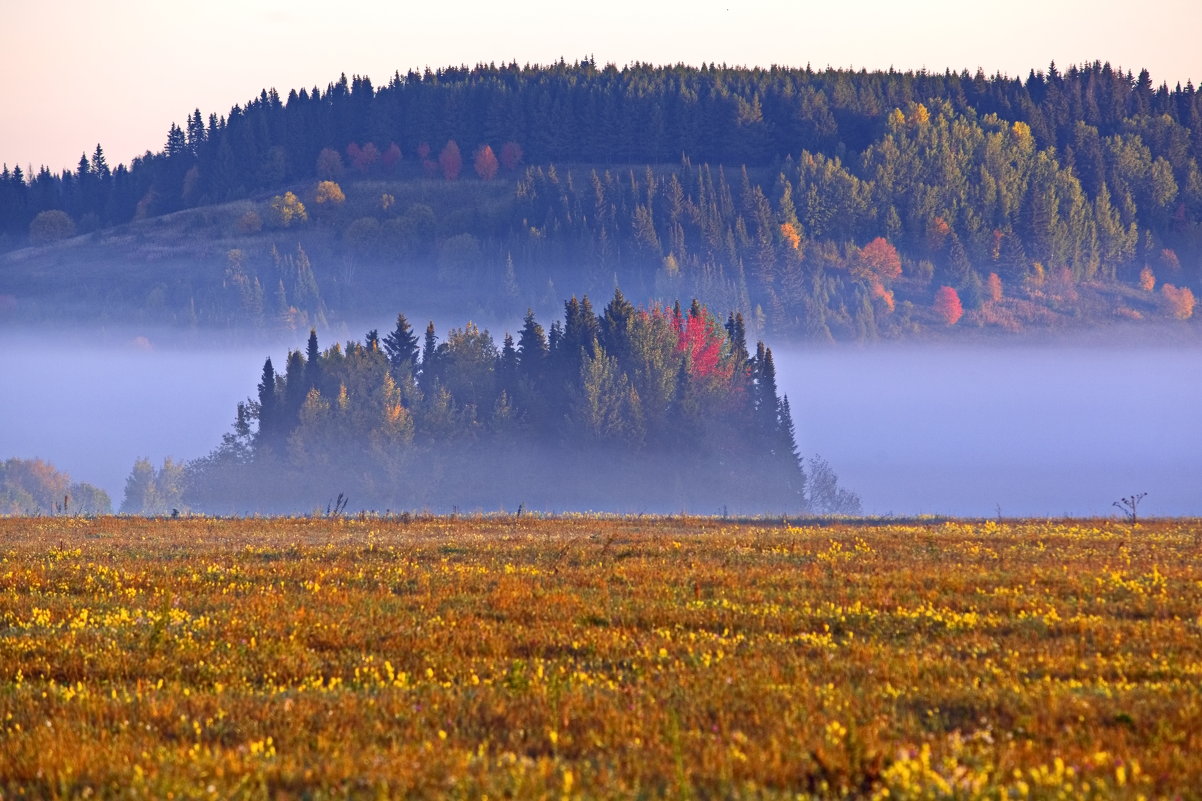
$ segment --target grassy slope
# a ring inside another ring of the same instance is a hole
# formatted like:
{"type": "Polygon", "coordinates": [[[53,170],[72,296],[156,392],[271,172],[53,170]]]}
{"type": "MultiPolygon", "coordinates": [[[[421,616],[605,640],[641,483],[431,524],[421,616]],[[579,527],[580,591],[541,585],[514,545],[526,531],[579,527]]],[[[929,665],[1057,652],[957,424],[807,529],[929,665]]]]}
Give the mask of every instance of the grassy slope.
{"type": "Polygon", "coordinates": [[[874,796],[888,788],[893,798],[975,797],[1089,798],[1192,797],[1202,785],[1202,717],[1201,520],[1151,521],[1133,531],[1112,521],[923,522],[799,527],[702,519],[580,519],[282,520],[0,519],[0,795],[7,797],[495,797],[548,798],[874,796]]]}

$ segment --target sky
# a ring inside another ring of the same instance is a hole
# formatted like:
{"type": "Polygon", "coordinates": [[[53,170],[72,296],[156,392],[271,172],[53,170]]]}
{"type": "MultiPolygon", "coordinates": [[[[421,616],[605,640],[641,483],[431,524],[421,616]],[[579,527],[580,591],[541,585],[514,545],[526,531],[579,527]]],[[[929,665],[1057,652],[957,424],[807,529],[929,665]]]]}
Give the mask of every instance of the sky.
{"type": "Polygon", "coordinates": [[[153,0],[7,0],[4,10],[5,35],[0,65],[0,162],[28,167],[72,168],[101,143],[110,167],[164,146],[168,128],[194,110],[222,115],[272,86],[285,96],[291,88],[325,87],[343,73],[367,75],[379,86],[397,71],[489,62],[543,63],[592,57],[599,63],[771,65],[943,71],[969,69],[1025,77],[1030,70],[1100,60],[1137,73],[1146,66],[1157,85],[1202,80],[1202,57],[1192,39],[1202,27],[1202,7],[1194,0],[1147,0],[1137,3],[1108,0],[1012,0],[1003,4],[955,0],[792,0],[693,0],[687,3],[621,0],[585,4],[548,0],[497,2],[410,3],[223,0],[176,4],[153,0]]]}

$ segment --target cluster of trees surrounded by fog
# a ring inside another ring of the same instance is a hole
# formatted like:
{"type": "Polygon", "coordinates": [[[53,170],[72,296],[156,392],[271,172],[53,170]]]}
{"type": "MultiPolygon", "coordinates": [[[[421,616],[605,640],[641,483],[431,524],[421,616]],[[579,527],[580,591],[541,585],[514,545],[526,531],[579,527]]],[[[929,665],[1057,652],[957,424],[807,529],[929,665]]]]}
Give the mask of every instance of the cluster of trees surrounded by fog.
{"type": "MultiPolygon", "coordinates": [[[[344,495],[360,509],[463,509],[616,510],[632,512],[803,512],[807,507],[806,476],[797,452],[788,398],[778,396],[772,352],[761,343],[750,353],[741,316],[730,314],[724,325],[695,300],[690,307],[638,309],[617,292],[601,313],[596,313],[587,297],[566,302],[564,318],[546,329],[528,312],[516,341],[507,333],[499,347],[489,332],[470,323],[439,341],[432,322],[420,339],[402,314],[391,332],[321,349],[313,331],[305,352],[292,351],[280,372],[266,359],[256,398],[238,406],[235,426],[216,450],[186,468],[181,498],[194,509],[221,513],[313,511],[344,495]]],[[[856,512],[859,499],[834,485],[833,471],[819,462],[815,512],[856,512]]]]}
{"type": "Polygon", "coordinates": [[[1202,274],[1202,92],[1153,85],[1146,71],[1136,76],[1100,64],[1031,73],[1025,80],[958,74],[632,66],[621,70],[585,62],[544,67],[490,66],[398,75],[379,89],[364,77],[282,97],[270,91],[222,117],[194,115],[169,131],[165,149],[111,170],[100,147],[72,173],[0,171],[0,218],[8,246],[43,241],[186,208],[243,199],[234,213],[196,221],[236,245],[214,270],[188,269],[173,282],[135,288],[113,300],[178,321],[308,326],[394,290],[428,306],[436,297],[462,303],[465,284],[489,291],[500,315],[553,306],[563,285],[599,294],[619,285],[635,298],[698,296],[711,306],[742,311],[751,330],[795,338],[873,338],[968,323],[1011,331],[1061,318],[1189,318],[1202,274]]]}

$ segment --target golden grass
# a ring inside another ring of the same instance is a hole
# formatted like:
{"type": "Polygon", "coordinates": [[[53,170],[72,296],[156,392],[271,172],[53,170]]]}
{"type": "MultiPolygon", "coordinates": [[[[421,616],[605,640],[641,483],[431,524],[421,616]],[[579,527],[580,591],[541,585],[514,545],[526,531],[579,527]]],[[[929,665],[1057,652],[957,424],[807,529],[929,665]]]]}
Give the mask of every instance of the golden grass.
{"type": "Polygon", "coordinates": [[[695,519],[572,519],[283,520],[0,519],[0,798],[341,798],[346,797],[515,798],[1088,798],[1197,797],[1202,786],[1202,521],[1151,521],[1134,530],[1113,521],[938,522],[802,526],[695,519]]]}

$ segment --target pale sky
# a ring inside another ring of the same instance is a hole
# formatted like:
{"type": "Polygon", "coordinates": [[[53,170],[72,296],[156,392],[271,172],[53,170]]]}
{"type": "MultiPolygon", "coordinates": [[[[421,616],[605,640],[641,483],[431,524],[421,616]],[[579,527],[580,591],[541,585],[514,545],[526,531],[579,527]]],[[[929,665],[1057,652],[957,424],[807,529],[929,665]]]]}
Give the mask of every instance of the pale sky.
{"type": "Polygon", "coordinates": [[[1156,85],[1202,80],[1202,51],[1196,41],[1202,26],[1202,5],[1196,0],[1015,0],[999,3],[952,0],[750,0],[695,0],[679,3],[627,0],[588,3],[539,0],[432,2],[345,2],[229,0],[171,3],[156,0],[4,0],[0,71],[0,163],[62,170],[102,143],[111,167],[163,145],[171,122],[181,123],[193,109],[222,114],[273,86],[284,96],[292,88],[326,87],[342,73],[367,75],[379,86],[397,71],[486,62],[547,63],[593,56],[598,63],[714,63],[914,70],[976,70],[1025,77],[1030,70],[1101,60],[1134,72],[1148,68],[1156,85]]]}

